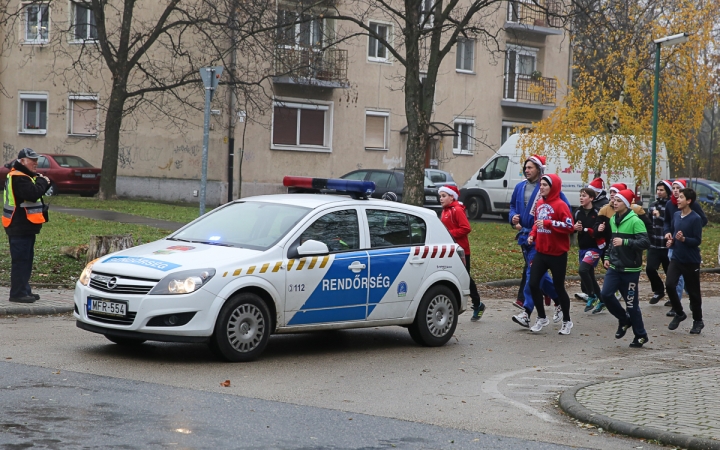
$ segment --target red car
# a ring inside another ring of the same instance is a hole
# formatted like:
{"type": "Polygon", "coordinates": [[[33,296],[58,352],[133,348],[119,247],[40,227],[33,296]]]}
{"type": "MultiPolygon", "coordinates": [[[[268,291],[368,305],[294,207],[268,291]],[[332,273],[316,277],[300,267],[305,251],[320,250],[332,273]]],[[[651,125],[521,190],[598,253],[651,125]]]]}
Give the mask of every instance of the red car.
{"type": "MultiPolygon", "coordinates": [[[[37,172],[46,176],[53,181],[55,194],[60,193],[78,193],[82,196],[91,197],[99,192],[100,176],[101,169],[94,167],[78,156],[62,154],[41,154],[38,159],[38,163],[37,172]]],[[[4,189],[5,184],[5,180],[9,171],[8,167],[2,166],[0,169],[0,189],[4,189]]]]}

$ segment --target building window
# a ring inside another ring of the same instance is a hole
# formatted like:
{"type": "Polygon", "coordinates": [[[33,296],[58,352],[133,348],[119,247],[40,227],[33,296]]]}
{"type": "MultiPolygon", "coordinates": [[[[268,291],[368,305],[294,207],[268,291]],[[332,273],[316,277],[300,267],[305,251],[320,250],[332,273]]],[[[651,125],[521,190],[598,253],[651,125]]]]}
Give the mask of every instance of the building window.
{"type": "Polygon", "coordinates": [[[27,134],[46,134],[47,130],[47,94],[20,94],[21,108],[21,121],[20,132],[27,134]]]}
{"type": "Polygon", "coordinates": [[[501,145],[505,143],[511,135],[518,133],[529,133],[532,129],[532,123],[515,122],[503,121],[501,130],[501,145]]]}
{"type": "Polygon", "coordinates": [[[419,24],[427,28],[432,27],[434,22],[434,11],[433,9],[435,1],[433,0],[422,0],[419,6],[420,10],[419,19],[419,24]]]}
{"type": "Polygon", "coordinates": [[[278,24],[277,30],[278,45],[307,48],[321,48],[323,44],[324,23],[322,18],[306,15],[300,15],[292,11],[283,10],[279,10],[277,18],[278,24]]]}
{"type": "Polygon", "coordinates": [[[73,13],[73,37],[75,41],[97,40],[97,31],[95,17],[90,5],[86,3],[72,3],[73,13]]]}
{"type": "Polygon", "coordinates": [[[332,103],[301,103],[281,101],[275,101],[273,114],[272,149],[285,149],[319,151],[331,151],[332,103]]]}
{"type": "Polygon", "coordinates": [[[69,102],[69,127],[68,134],[79,136],[97,136],[97,119],[98,113],[96,96],[89,96],[75,95],[70,97],[69,102]]]}
{"type": "MultiPolygon", "coordinates": [[[[385,45],[378,40],[373,35],[369,36],[368,55],[369,60],[376,61],[387,62],[389,59],[388,51],[385,45]]],[[[390,26],[385,24],[370,22],[369,27],[375,34],[387,42],[390,35],[390,26]]]]}
{"type": "Polygon", "coordinates": [[[457,42],[456,53],[456,70],[460,72],[474,72],[474,53],[475,41],[469,39],[459,38],[457,42]]]}
{"type": "Polygon", "coordinates": [[[389,112],[371,111],[366,111],[366,118],[365,141],[365,148],[368,150],[388,150],[388,130],[389,112]]]}
{"type": "Polygon", "coordinates": [[[49,38],[49,4],[31,4],[24,7],[25,11],[24,20],[25,18],[25,43],[47,43],[49,38]]]}
{"type": "Polygon", "coordinates": [[[454,126],[455,135],[453,139],[453,153],[458,154],[472,154],[473,150],[474,126],[474,120],[470,119],[455,119],[454,126]]]}

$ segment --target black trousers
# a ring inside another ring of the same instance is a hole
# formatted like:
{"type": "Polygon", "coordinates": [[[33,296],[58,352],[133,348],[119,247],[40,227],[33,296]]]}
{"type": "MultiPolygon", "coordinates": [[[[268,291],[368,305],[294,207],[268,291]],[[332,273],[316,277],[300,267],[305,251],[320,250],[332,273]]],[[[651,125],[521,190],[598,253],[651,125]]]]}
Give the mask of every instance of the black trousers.
{"type": "Polygon", "coordinates": [[[565,281],[568,257],[567,253],[557,256],[550,255],[537,252],[534,258],[530,273],[530,279],[529,284],[533,300],[538,313],[538,318],[546,318],[543,299],[543,293],[540,287],[541,280],[549,270],[552,275],[553,285],[558,295],[558,299],[563,313],[563,321],[570,321],[570,300],[565,288],[565,281]]]}
{"type": "Polygon", "coordinates": [[[678,316],[683,314],[683,308],[677,292],[677,286],[680,276],[683,276],[685,283],[685,289],[689,295],[690,308],[692,312],[693,321],[702,321],[702,300],[701,296],[699,264],[685,264],[672,260],[669,265],[665,285],[667,294],[672,304],[672,308],[678,316]]]}
{"type": "Polygon", "coordinates": [[[668,249],[661,249],[651,248],[647,250],[646,273],[651,284],[652,293],[660,295],[664,295],[665,287],[658,273],[658,269],[661,265],[667,277],[669,262],[668,253],[668,249]]]}
{"type": "Polygon", "coordinates": [[[466,263],[465,265],[468,273],[470,276],[470,294],[473,306],[474,309],[478,309],[480,305],[480,298],[476,283],[475,283],[470,274],[470,254],[465,256],[466,263]]]}
{"type": "Polygon", "coordinates": [[[31,295],[32,293],[29,283],[31,276],[33,264],[36,235],[13,236],[8,236],[11,258],[11,275],[10,298],[26,297],[31,295]]]}
{"type": "Polygon", "coordinates": [[[595,276],[595,269],[594,265],[583,262],[581,262],[579,266],[579,275],[581,279],[581,289],[585,294],[594,296],[598,298],[600,297],[601,290],[595,276]]]}
{"type": "Polygon", "coordinates": [[[524,303],[525,299],[524,292],[524,288],[527,282],[527,277],[526,273],[528,268],[528,264],[526,260],[523,268],[521,280],[521,281],[516,299],[519,301],[524,303]]]}

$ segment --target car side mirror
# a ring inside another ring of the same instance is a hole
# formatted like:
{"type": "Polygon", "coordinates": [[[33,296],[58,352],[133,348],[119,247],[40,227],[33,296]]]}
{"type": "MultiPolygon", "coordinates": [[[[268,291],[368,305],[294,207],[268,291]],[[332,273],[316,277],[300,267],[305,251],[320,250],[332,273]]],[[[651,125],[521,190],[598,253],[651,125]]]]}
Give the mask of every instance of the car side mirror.
{"type": "Polygon", "coordinates": [[[300,257],[323,255],[328,254],[329,250],[328,246],[324,243],[319,241],[313,240],[306,240],[303,244],[296,247],[295,246],[291,247],[288,251],[288,259],[296,259],[300,257]]]}
{"type": "Polygon", "coordinates": [[[485,179],[485,168],[481,168],[477,177],[478,180],[482,180],[485,179]]]}
{"type": "Polygon", "coordinates": [[[707,196],[708,201],[709,200],[713,200],[714,202],[715,198],[715,195],[711,193],[710,192],[707,196]]]}

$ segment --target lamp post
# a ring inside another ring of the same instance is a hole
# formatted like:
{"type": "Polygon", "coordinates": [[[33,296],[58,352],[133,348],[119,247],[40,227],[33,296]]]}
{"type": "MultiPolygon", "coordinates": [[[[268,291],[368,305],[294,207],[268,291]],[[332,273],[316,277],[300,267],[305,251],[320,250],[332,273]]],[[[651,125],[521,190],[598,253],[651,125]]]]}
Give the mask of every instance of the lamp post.
{"type": "Polygon", "coordinates": [[[657,133],[658,111],[660,76],[660,60],[661,48],[663,44],[670,46],[686,42],[689,40],[689,33],[681,33],[674,35],[665,37],[654,40],[656,47],[654,79],[654,94],[653,105],[652,128],[651,179],[650,191],[652,196],[655,186],[656,160],[657,133]]]}

